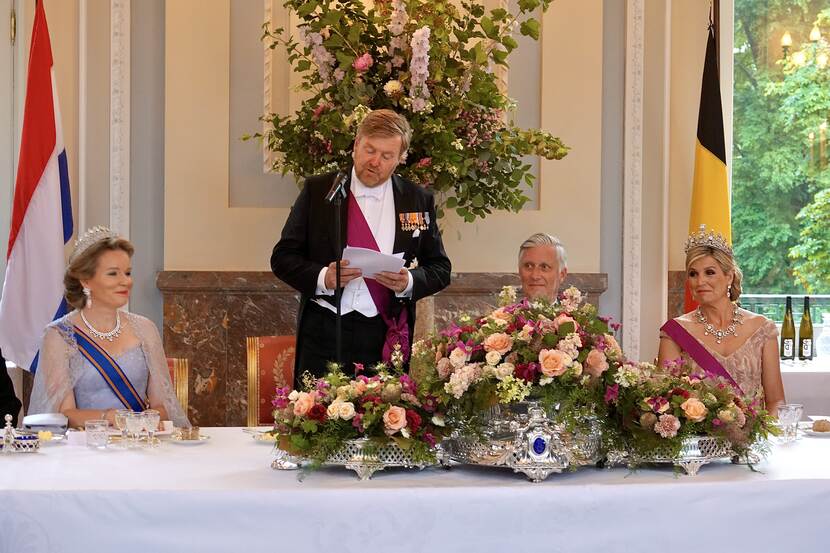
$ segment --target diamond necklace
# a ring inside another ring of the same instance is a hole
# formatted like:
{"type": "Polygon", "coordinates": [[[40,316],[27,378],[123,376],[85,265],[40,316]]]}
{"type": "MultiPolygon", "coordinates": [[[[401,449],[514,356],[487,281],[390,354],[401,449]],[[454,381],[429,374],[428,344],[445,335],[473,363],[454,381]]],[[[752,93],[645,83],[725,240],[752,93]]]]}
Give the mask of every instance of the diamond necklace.
{"type": "Polygon", "coordinates": [[[120,335],[121,327],[120,312],[116,309],[116,323],[114,328],[108,332],[102,332],[93,327],[86,318],[83,311],[79,312],[82,320],[93,336],[97,337],[99,339],[111,342],[120,335]]]}
{"type": "Polygon", "coordinates": [[[712,334],[714,336],[717,344],[721,344],[723,339],[731,335],[737,337],[737,326],[742,324],[742,315],[739,314],[739,309],[737,305],[734,305],[731,323],[723,330],[717,328],[710,322],[705,317],[700,307],[697,308],[697,315],[698,321],[704,325],[704,336],[712,334]]]}

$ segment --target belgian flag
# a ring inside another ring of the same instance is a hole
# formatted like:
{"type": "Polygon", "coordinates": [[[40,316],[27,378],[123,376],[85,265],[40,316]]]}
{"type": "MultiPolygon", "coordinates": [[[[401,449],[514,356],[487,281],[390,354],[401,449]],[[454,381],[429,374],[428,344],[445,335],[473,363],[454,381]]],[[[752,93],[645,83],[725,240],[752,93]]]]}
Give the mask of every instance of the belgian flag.
{"type": "MultiPolygon", "coordinates": [[[[722,234],[731,245],[731,230],[730,201],[724,133],[722,105],[721,101],[717,52],[714,26],[710,23],[704,64],[698,121],[693,184],[689,224],[689,234],[697,232],[702,224],[706,224],[706,229],[722,234]]],[[[691,291],[687,285],[685,292],[685,311],[690,311],[698,305],[691,299],[691,291]]]]}

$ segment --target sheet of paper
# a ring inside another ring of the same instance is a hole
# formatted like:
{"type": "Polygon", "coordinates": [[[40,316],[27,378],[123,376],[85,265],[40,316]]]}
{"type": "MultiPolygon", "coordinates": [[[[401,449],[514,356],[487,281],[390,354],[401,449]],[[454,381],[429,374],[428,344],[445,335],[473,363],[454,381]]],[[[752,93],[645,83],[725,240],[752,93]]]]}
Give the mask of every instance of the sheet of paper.
{"type": "Polygon", "coordinates": [[[391,255],[383,254],[374,250],[363,248],[347,246],[343,252],[343,259],[349,260],[349,268],[361,268],[364,277],[372,278],[378,273],[383,271],[398,272],[404,266],[403,253],[399,253],[391,255]]]}

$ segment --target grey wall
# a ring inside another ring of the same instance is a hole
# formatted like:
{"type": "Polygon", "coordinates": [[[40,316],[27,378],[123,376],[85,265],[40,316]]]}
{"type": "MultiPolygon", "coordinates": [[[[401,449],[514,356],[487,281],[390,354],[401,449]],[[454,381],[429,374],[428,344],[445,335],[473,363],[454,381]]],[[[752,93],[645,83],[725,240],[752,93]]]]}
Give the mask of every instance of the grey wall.
{"type": "Polygon", "coordinates": [[[131,311],[147,316],[161,329],[163,316],[162,296],[155,283],[156,274],[163,269],[164,253],[164,152],[165,70],[164,66],[165,46],[165,0],[143,0],[139,2],[131,2],[131,107],[130,138],[131,144],[130,187],[130,237],[136,248],[133,264],[134,288],[130,306],[131,311]]]}
{"type": "Polygon", "coordinates": [[[605,0],[603,6],[603,86],[601,199],[601,245],[600,270],[608,275],[608,290],[600,297],[599,309],[602,314],[612,316],[618,323],[622,317],[622,222],[624,164],[623,160],[624,126],[625,44],[626,3],[615,0],[605,0]]]}

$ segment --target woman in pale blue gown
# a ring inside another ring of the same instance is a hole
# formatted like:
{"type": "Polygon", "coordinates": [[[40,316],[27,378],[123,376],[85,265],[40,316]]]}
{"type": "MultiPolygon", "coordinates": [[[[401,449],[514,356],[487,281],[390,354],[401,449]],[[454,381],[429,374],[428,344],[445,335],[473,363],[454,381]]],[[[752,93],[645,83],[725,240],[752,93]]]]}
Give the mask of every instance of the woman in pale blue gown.
{"type": "Polygon", "coordinates": [[[138,411],[151,408],[159,411],[162,420],[171,419],[176,426],[190,426],[173,390],[160,337],[156,326],[147,318],[120,310],[128,303],[132,286],[131,259],[134,250],[131,244],[108,229],[96,226],[78,241],[64,276],[65,299],[75,310],[50,324],[44,334],[31,402],[30,413],[59,412],[68,417],[70,426],[81,427],[87,419],[105,419],[114,424],[115,411],[119,409],[138,411]]]}

